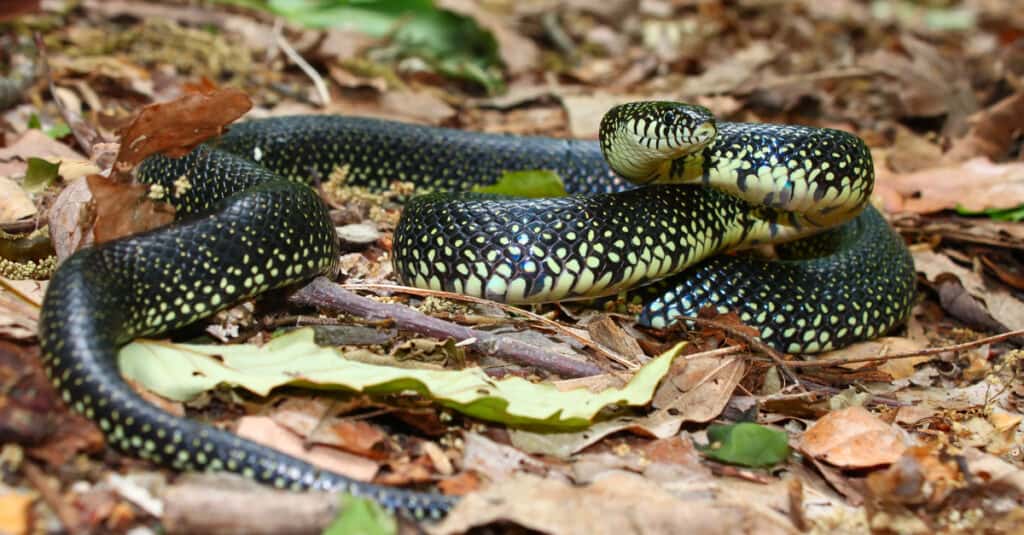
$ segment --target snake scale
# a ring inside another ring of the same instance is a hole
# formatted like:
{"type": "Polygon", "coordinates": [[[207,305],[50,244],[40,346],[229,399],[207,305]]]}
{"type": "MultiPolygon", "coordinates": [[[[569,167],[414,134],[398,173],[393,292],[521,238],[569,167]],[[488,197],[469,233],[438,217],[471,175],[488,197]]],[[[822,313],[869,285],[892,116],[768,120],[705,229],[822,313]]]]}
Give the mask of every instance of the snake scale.
{"type": "Polygon", "coordinates": [[[831,129],[718,122],[702,107],[650,101],[616,107],[602,121],[602,142],[494,135],[352,117],[298,116],[245,122],[181,159],[152,156],[138,169],[140,180],[161,186],[180,216],[172,225],[78,251],[62,263],[49,284],[41,314],[40,337],[45,367],[68,405],[97,422],[114,448],[178,470],[228,470],[280,488],[340,490],[374,499],[386,507],[419,518],[439,518],[455,503],[452,497],[357,482],[196,421],[171,415],[144,401],[124,383],[114,362],[118,348],[136,337],[154,335],[184,326],[248,297],[303,280],[328,270],[337,255],[336,237],[325,207],[305,181],[343,171],[349,184],[383,188],[397,179],[437,190],[409,201],[394,235],[393,263],[402,282],[516,303],[530,303],[606,295],[654,282],[641,291],[658,292],[640,315],[640,323],[660,328],[707,305],[737,310],[744,321],[760,329],[763,340],[783,350],[816,352],[880,335],[907,316],[914,290],[914,267],[901,240],[866,202],[873,184],[871,157],[860,138],[831,129]],[[511,199],[460,193],[471,185],[492,183],[506,170],[550,169],[558,173],[572,196],[546,199],[511,199]],[[772,261],[718,253],[761,243],[789,241],[789,259],[772,261]],[[619,177],[658,184],[635,187],[619,177]]]}

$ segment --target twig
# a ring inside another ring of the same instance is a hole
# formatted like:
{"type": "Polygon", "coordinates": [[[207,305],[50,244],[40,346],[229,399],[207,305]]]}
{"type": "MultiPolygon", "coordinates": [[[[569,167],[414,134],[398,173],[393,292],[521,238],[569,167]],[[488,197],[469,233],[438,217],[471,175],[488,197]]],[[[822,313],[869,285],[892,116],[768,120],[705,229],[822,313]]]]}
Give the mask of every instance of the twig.
{"type": "Polygon", "coordinates": [[[65,529],[70,533],[74,535],[85,532],[76,511],[66,501],[62,499],[59,490],[55,488],[47,478],[41,469],[31,462],[25,462],[22,468],[24,475],[31,485],[36,489],[43,500],[57,516],[65,529]]]}
{"type": "Polygon", "coordinates": [[[325,83],[323,79],[317,71],[296,51],[291,46],[283,36],[283,25],[279,20],[275,23],[274,32],[275,42],[289,59],[301,69],[306,76],[310,78],[319,97],[321,106],[325,107],[330,104],[331,99],[325,83]]]}
{"type": "Polygon", "coordinates": [[[354,284],[342,284],[343,288],[350,290],[392,291],[421,296],[432,296],[490,306],[495,306],[508,313],[526,317],[551,328],[557,332],[572,338],[583,345],[597,352],[603,357],[621,365],[630,370],[639,369],[639,365],[622,357],[616,353],[605,348],[600,344],[578,334],[560,323],[540,315],[521,308],[503,303],[466,295],[434,290],[423,289],[391,284],[358,283],[354,284]]]}
{"type": "Polygon", "coordinates": [[[286,535],[320,533],[329,525],[337,513],[340,501],[336,494],[324,492],[289,492],[248,485],[246,481],[220,474],[216,476],[191,476],[170,487],[164,495],[165,511],[162,523],[169,534],[213,533],[282,534],[286,535]]]}
{"type": "Polygon", "coordinates": [[[789,362],[788,365],[795,368],[805,368],[822,367],[855,363],[885,361],[932,355],[947,352],[960,351],[1024,335],[1024,329],[1020,329],[968,342],[950,346],[931,348],[883,356],[835,359],[795,362],[789,362]]]}
{"type": "Polygon", "coordinates": [[[482,353],[553,372],[565,377],[581,377],[600,374],[602,370],[593,364],[576,361],[510,338],[458,325],[426,315],[405,306],[378,302],[349,291],[323,277],[318,277],[288,298],[293,302],[309,306],[329,308],[373,320],[390,320],[399,328],[442,339],[452,338],[458,341],[472,340],[470,347],[482,353]]]}

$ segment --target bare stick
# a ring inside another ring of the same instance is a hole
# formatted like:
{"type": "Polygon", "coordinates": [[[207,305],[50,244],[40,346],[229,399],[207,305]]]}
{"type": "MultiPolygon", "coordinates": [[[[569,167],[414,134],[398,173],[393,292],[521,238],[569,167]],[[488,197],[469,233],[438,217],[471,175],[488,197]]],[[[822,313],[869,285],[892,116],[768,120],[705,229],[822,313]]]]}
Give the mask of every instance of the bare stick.
{"type": "Polygon", "coordinates": [[[526,317],[547,326],[560,333],[570,337],[587,347],[597,352],[602,356],[631,370],[637,370],[640,366],[605,348],[601,344],[580,335],[558,322],[518,307],[504,303],[456,293],[389,284],[362,283],[340,285],[346,289],[362,289],[374,291],[382,290],[406,293],[412,295],[441,297],[446,299],[462,301],[497,307],[508,313],[526,317]]]}
{"type": "Polygon", "coordinates": [[[41,469],[31,462],[25,462],[22,469],[26,478],[36,489],[45,503],[50,507],[68,532],[76,535],[85,532],[75,508],[69,503],[63,499],[59,489],[48,479],[41,469]]]}
{"type": "Polygon", "coordinates": [[[292,295],[289,300],[300,304],[331,309],[351,314],[373,321],[391,321],[399,328],[442,339],[450,338],[481,353],[552,372],[565,377],[582,377],[600,374],[602,370],[591,363],[578,361],[540,349],[534,346],[509,338],[455,324],[423,314],[406,306],[379,302],[358,295],[345,289],[323,277],[318,277],[292,295]]]}
{"type": "Polygon", "coordinates": [[[305,75],[311,79],[320,101],[321,106],[327,106],[330,102],[330,95],[325,82],[318,72],[296,51],[291,46],[285,38],[283,34],[283,26],[279,21],[275,24],[274,33],[275,41],[277,45],[288,58],[302,70],[305,75]]]}

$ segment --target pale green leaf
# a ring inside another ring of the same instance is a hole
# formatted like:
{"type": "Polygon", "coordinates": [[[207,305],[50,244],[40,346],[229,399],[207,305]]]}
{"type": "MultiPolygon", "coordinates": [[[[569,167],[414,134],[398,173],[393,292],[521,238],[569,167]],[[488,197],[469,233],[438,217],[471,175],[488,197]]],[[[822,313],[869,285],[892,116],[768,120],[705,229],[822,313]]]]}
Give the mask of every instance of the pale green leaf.
{"type": "Polygon", "coordinates": [[[504,172],[495,184],[484,186],[474,186],[472,191],[478,193],[494,194],[517,197],[532,198],[559,197],[567,195],[564,185],[559,175],[553,171],[541,170],[504,172]]]}
{"type": "Polygon", "coordinates": [[[337,515],[332,522],[324,531],[322,535],[394,535],[398,533],[398,527],[394,516],[387,513],[373,500],[366,498],[359,498],[341,494],[342,505],[337,515]]]}
{"type": "Polygon", "coordinates": [[[313,329],[300,329],[274,339],[263,346],[247,345],[226,346],[173,344],[154,341],[139,341],[125,347],[119,354],[120,367],[125,376],[170,399],[187,400],[220,384],[241,387],[262,396],[282,385],[314,386],[319,389],[342,389],[374,395],[414,392],[452,409],[485,420],[549,429],[577,429],[587,426],[600,410],[611,405],[641,406],[649,403],[653,392],[683,345],[678,346],[646,364],[625,387],[596,393],[581,389],[562,392],[549,384],[537,384],[518,377],[495,380],[476,368],[457,371],[413,369],[376,365],[345,358],[346,354],[336,349],[316,346],[313,329]]]}

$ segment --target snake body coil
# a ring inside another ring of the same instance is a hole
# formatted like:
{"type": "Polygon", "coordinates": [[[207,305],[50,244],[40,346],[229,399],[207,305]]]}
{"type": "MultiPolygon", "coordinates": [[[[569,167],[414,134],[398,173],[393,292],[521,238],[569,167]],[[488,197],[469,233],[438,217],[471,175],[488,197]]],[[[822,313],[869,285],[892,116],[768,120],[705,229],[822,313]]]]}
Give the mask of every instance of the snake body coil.
{"type": "Polygon", "coordinates": [[[180,219],[170,226],[79,251],[63,263],[49,284],[39,327],[45,366],[66,402],[98,423],[113,447],[179,470],[229,470],[281,488],[341,489],[418,517],[439,517],[451,507],[453,498],[359,483],[201,423],[168,414],[140,399],[122,380],[115,365],[116,350],[133,338],[164,332],[196,321],[245,298],[325,272],[337,256],[334,231],[321,200],[299,181],[343,171],[351,184],[380,188],[397,179],[447,191],[495,181],[504,170],[556,170],[575,197],[533,200],[484,198],[477,195],[438,193],[415,198],[407,207],[395,235],[394,264],[404,282],[520,303],[605,295],[680,273],[657,284],[668,292],[648,303],[640,322],[661,327],[706,305],[735,309],[774,346],[791,351],[817,351],[880,335],[906,316],[913,293],[913,266],[901,241],[870,206],[858,216],[871,188],[871,160],[858,138],[831,130],[763,125],[715,124],[705,110],[675,104],[649,103],[619,107],[606,117],[601,143],[491,135],[357,118],[289,117],[242,123],[216,142],[180,159],[152,157],[139,169],[142,180],[163,186],[180,219]],[[763,242],[799,238],[852,218],[843,226],[790,246],[801,258],[771,262],[715,254],[763,242]],[[635,180],[684,183],[631,189],[611,168],[635,180]],[[701,185],[727,189],[733,196],[701,185]]]}

